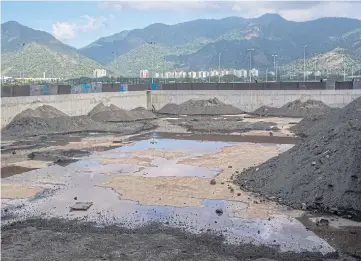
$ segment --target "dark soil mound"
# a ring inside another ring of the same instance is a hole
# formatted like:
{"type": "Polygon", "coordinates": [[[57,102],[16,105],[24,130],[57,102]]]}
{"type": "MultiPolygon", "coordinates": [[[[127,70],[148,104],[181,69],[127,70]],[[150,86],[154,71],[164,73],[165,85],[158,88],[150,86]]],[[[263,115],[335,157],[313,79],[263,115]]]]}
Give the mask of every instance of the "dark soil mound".
{"type": "Polygon", "coordinates": [[[161,114],[165,114],[178,115],[180,110],[180,105],[172,103],[168,103],[170,104],[166,104],[164,107],[157,111],[157,112],[161,114]]]}
{"type": "Polygon", "coordinates": [[[262,116],[274,115],[277,112],[278,108],[267,106],[261,106],[261,107],[255,110],[252,114],[254,114],[262,116]]]}
{"type": "Polygon", "coordinates": [[[268,116],[272,116],[293,117],[302,117],[313,116],[319,114],[323,114],[331,109],[330,107],[320,101],[312,100],[307,100],[305,103],[300,100],[296,100],[286,104],[280,108],[271,107],[267,106],[263,106],[259,108],[252,113],[253,114],[268,116]]]}
{"type": "Polygon", "coordinates": [[[327,110],[325,110],[322,114],[321,112],[317,114],[311,115],[309,115],[305,117],[297,124],[291,127],[290,130],[296,134],[301,137],[306,137],[311,136],[316,134],[320,128],[322,128],[321,125],[326,125],[327,123],[328,122],[324,122],[328,115],[334,113],[336,113],[341,109],[337,108],[331,108],[327,110]],[[317,125],[320,126],[320,127],[317,127],[317,125]]]}
{"type": "Polygon", "coordinates": [[[54,107],[47,105],[43,105],[35,109],[27,109],[23,111],[14,117],[14,120],[30,117],[49,118],[62,117],[69,116],[67,115],[54,107]]]}
{"type": "Polygon", "coordinates": [[[116,123],[98,122],[93,120],[87,116],[78,116],[74,117],[41,118],[31,117],[15,120],[14,120],[2,130],[2,134],[8,136],[33,136],[55,134],[61,134],[79,132],[111,132],[129,134],[151,129],[155,127],[153,124],[147,122],[127,123],[116,123]]]}
{"type": "Polygon", "coordinates": [[[93,108],[88,114],[93,120],[103,122],[130,122],[140,120],[153,119],[157,117],[151,112],[146,110],[145,108],[139,107],[129,111],[120,108],[114,105],[106,106],[101,103],[93,108]]]}
{"type": "Polygon", "coordinates": [[[129,111],[133,117],[134,118],[138,120],[143,119],[154,119],[158,117],[153,113],[142,107],[138,107],[134,109],[133,109],[130,111],[129,111]]]}
{"type": "Polygon", "coordinates": [[[225,115],[229,114],[231,115],[236,114],[240,114],[244,113],[242,110],[231,105],[225,104],[216,98],[205,100],[190,100],[183,103],[179,105],[173,104],[167,104],[157,112],[165,114],[188,115],[225,115]]]}
{"type": "Polygon", "coordinates": [[[318,209],[322,211],[337,213],[361,221],[361,98],[358,98],[345,107],[328,114],[308,129],[309,136],[300,144],[259,166],[251,168],[238,175],[236,182],[242,187],[265,195],[274,197],[289,205],[298,208],[318,209]]]}
{"type": "Polygon", "coordinates": [[[246,132],[254,130],[260,130],[275,131],[280,130],[276,126],[276,124],[271,122],[258,122],[254,123],[237,121],[228,121],[222,120],[224,121],[208,120],[198,120],[196,121],[187,121],[189,122],[178,124],[181,126],[187,128],[188,131],[199,133],[215,132],[225,134],[223,133],[242,132],[246,132]]]}

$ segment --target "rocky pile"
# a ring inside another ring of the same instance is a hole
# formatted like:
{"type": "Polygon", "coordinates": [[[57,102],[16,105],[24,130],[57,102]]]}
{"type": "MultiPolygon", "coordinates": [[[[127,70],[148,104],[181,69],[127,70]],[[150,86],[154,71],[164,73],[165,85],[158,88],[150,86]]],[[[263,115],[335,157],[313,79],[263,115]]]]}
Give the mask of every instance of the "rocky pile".
{"type": "Polygon", "coordinates": [[[114,105],[106,106],[104,104],[100,103],[89,112],[88,114],[92,119],[96,121],[107,122],[129,122],[148,119],[152,119],[156,118],[155,114],[141,107],[128,111],[120,108],[114,105]]]}
{"type": "Polygon", "coordinates": [[[210,132],[214,133],[227,134],[234,132],[240,132],[242,133],[254,130],[276,131],[279,130],[275,123],[269,122],[256,122],[254,123],[238,121],[222,120],[202,119],[200,120],[193,120],[181,123],[179,125],[186,128],[188,132],[189,131],[197,133],[206,133],[210,132]]]}
{"type": "Polygon", "coordinates": [[[304,102],[300,100],[296,100],[286,104],[280,108],[278,108],[267,106],[263,106],[257,109],[250,114],[254,114],[262,116],[272,116],[293,117],[307,117],[325,113],[329,111],[331,108],[322,102],[314,100],[308,100],[304,102]]]}
{"type": "Polygon", "coordinates": [[[171,103],[166,105],[157,112],[161,114],[186,115],[229,115],[240,114],[244,113],[242,110],[231,105],[225,104],[216,98],[205,100],[190,100],[180,104],[179,105],[171,103]]]}
{"type": "Polygon", "coordinates": [[[361,98],[358,98],[345,107],[327,115],[308,128],[308,135],[302,143],[259,166],[248,169],[238,175],[236,181],[242,188],[260,193],[268,197],[276,199],[293,207],[307,209],[316,209],[341,215],[361,221],[361,98]]]}
{"type": "MultiPolygon", "coordinates": [[[[2,129],[2,135],[9,136],[33,136],[55,134],[62,134],[78,132],[113,132],[117,133],[130,134],[146,130],[152,129],[156,126],[148,122],[138,122],[134,123],[120,122],[104,122],[91,119],[100,113],[105,112],[103,108],[99,107],[91,112],[94,115],[91,117],[87,116],[80,116],[70,117],[50,106],[45,107],[43,106],[33,110],[25,110],[15,117],[6,127],[2,129]]],[[[110,109],[119,112],[116,116],[120,114],[119,110],[115,110],[115,108],[109,105],[110,109]]]]}
{"type": "Polygon", "coordinates": [[[35,117],[38,118],[45,118],[64,117],[68,116],[68,115],[53,107],[48,105],[43,105],[35,109],[30,109],[30,108],[23,111],[14,117],[14,121],[15,120],[23,118],[35,117]]]}

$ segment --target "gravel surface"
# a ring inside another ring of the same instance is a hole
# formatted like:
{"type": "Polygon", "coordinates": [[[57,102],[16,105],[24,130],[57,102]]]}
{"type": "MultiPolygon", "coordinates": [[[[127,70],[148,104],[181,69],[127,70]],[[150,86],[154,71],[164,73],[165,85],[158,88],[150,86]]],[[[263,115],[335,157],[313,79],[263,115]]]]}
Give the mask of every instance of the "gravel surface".
{"type": "Polygon", "coordinates": [[[327,115],[311,126],[307,132],[309,136],[301,143],[277,157],[273,158],[261,165],[244,171],[237,177],[236,182],[243,188],[257,192],[297,208],[317,209],[323,211],[330,212],[357,220],[361,220],[361,98],[358,98],[345,107],[327,115]]]}
{"type": "Polygon", "coordinates": [[[166,105],[157,112],[163,114],[186,115],[227,115],[240,114],[244,113],[242,110],[231,105],[225,104],[216,98],[205,100],[190,100],[180,104],[179,105],[170,103],[166,105]]]}
{"type": "Polygon", "coordinates": [[[274,248],[250,245],[233,245],[225,244],[222,236],[216,235],[210,232],[198,235],[191,234],[179,229],[172,228],[159,224],[153,224],[133,230],[113,226],[107,227],[96,227],[91,224],[71,221],[55,220],[44,220],[40,219],[26,221],[4,226],[1,229],[2,242],[1,246],[2,260],[15,260],[23,257],[26,252],[26,260],[74,260],[78,261],[113,260],[147,260],[151,261],[174,260],[221,261],[254,260],[263,261],[275,260],[281,261],[298,260],[303,261],[330,260],[320,254],[307,252],[299,253],[281,252],[274,248]]]}
{"type": "Polygon", "coordinates": [[[106,106],[104,104],[100,103],[89,112],[88,116],[90,116],[93,120],[97,121],[108,122],[129,122],[147,119],[152,119],[156,118],[156,115],[142,107],[138,107],[132,110],[128,111],[120,108],[114,105],[106,106]]]}
{"type": "Polygon", "coordinates": [[[320,101],[312,100],[307,100],[305,103],[299,100],[295,100],[286,104],[280,108],[278,108],[267,106],[263,106],[255,110],[252,114],[255,114],[263,116],[272,116],[293,117],[304,117],[313,115],[322,114],[326,111],[330,110],[330,107],[320,101]]]}

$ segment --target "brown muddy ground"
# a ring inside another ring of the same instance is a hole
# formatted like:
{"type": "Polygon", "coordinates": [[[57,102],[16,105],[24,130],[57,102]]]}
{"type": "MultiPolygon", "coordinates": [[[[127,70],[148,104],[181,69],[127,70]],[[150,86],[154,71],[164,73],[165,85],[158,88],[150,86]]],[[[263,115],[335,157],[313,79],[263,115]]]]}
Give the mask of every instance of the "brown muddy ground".
{"type": "MultiPolygon", "coordinates": [[[[91,223],[78,223],[64,219],[29,220],[2,226],[2,240],[1,251],[3,260],[164,260],[256,260],[260,261],[283,260],[340,260],[355,261],[360,256],[358,245],[361,233],[358,228],[321,228],[307,219],[300,218],[301,222],[334,247],[339,252],[323,256],[319,253],[301,252],[303,253],[282,252],[276,247],[257,246],[248,244],[226,245],[222,236],[212,230],[197,235],[188,233],[181,229],[169,227],[167,223],[159,224],[152,224],[136,229],[123,229],[121,223],[116,227],[112,226],[100,227],[91,223]]],[[[107,186],[120,193],[121,198],[130,199],[150,205],[157,205],[158,198],[163,197],[162,205],[166,204],[163,198],[167,198],[168,205],[184,205],[200,207],[200,199],[210,197],[215,199],[242,200],[248,204],[247,212],[234,213],[237,218],[267,219],[269,215],[292,212],[277,203],[256,202],[255,197],[236,188],[231,182],[234,174],[251,165],[257,165],[267,158],[273,157],[301,140],[287,133],[287,128],[282,128],[290,121],[271,119],[279,129],[274,136],[267,131],[242,135],[235,133],[231,135],[222,135],[222,132],[210,135],[185,133],[170,133],[174,130],[182,130],[181,124],[184,120],[163,121],[158,118],[157,122],[164,122],[158,128],[171,132],[156,133],[157,139],[170,139],[257,143],[258,149],[248,145],[228,147],[215,154],[185,159],[179,163],[195,166],[211,168],[223,168],[224,172],[216,177],[216,185],[210,186],[210,178],[160,177],[150,182],[143,177],[126,176],[113,178],[107,186]],[[263,144],[280,144],[278,151],[263,144]],[[240,156],[247,164],[236,162],[240,156]],[[182,197],[182,190],[187,192],[185,197],[182,197]],[[230,186],[235,187],[232,193],[230,186]]],[[[115,147],[127,146],[139,140],[153,138],[154,133],[131,137],[116,135],[106,136],[88,133],[46,136],[26,139],[2,146],[3,157],[2,164],[6,164],[4,173],[9,177],[32,168],[41,167],[41,163],[35,160],[54,161],[53,154],[65,154],[73,150],[83,150],[100,156],[115,147]],[[49,157],[29,160],[28,155],[33,151],[49,157]]],[[[148,157],[160,157],[170,160],[185,156],[181,153],[161,153],[155,150],[132,151],[134,157],[130,159],[119,158],[115,159],[98,158],[103,167],[113,163],[122,164],[128,161],[141,167],[154,167],[148,157]]],[[[2,184],[2,191],[8,200],[41,195],[39,187],[23,184],[2,184]]],[[[234,116],[226,119],[231,124],[236,123],[234,116]]],[[[261,119],[243,119],[253,123],[261,119]]],[[[2,217],[6,216],[6,208],[2,208],[2,217]]],[[[196,122],[193,117],[185,120],[188,122],[196,122]]],[[[86,217],[80,221],[87,221],[86,217]]],[[[215,120],[209,117],[209,121],[215,120]]]]}

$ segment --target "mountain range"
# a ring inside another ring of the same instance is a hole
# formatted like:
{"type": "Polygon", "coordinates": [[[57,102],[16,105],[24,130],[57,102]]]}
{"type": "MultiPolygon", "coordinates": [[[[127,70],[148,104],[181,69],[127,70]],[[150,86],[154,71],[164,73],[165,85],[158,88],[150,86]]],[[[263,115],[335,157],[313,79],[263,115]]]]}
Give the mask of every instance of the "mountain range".
{"type": "Polygon", "coordinates": [[[361,69],[361,20],[345,18],[325,18],[304,22],[297,22],[289,21],[276,14],[266,14],[257,18],[247,19],[239,17],[230,17],[222,19],[202,19],[171,25],[156,23],[141,29],[123,31],[108,37],[104,37],[78,50],[62,43],[46,32],[31,29],[15,22],[9,22],[2,24],[2,75],[19,75],[20,71],[24,70],[25,76],[41,76],[44,71],[49,75],[74,77],[81,75],[86,76],[91,75],[94,68],[105,68],[112,71],[117,75],[128,76],[138,76],[141,69],[161,72],[167,70],[180,70],[193,71],[217,69],[220,63],[222,68],[249,68],[249,60],[250,54],[248,49],[252,49],[252,67],[262,70],[273,69],[273,54],[277,54],[277,61],[279,66],[284,69],[302,70],[304,50],[307,61],[307,68],[339,72],[345,67],[356,70],[361,69]]]}

